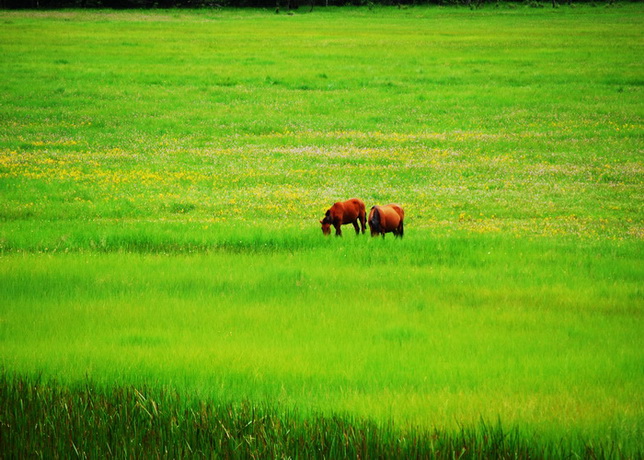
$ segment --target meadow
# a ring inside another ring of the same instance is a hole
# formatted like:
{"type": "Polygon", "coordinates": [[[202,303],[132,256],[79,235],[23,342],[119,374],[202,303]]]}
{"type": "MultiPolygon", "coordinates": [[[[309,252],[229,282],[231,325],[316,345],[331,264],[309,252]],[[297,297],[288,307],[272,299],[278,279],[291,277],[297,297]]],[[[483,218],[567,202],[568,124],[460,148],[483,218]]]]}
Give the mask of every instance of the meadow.
{"type": "Polygon", "coordinates": [[[318,8],[287,15],[261,10],[201,10],[0,12],[0,446],[0,456],[51,456],[392,457],[567,457],[642,458],[644,426],[643,278],[642,39],[644,17],[641,4],[535,10],[521,4],[472,11],[459,7],[318,8]],[[332,203],[357,195],[370,205],[396,201],[406,209],[405,238],[372,238],[345,227],[343,238],[323,237],[318,221],[332,203]]]}

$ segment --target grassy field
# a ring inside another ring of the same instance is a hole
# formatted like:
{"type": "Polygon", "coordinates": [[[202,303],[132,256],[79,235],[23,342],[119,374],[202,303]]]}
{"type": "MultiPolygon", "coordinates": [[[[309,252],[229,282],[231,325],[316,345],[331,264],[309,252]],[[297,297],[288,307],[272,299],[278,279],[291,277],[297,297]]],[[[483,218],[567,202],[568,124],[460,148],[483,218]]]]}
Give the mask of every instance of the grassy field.
{"type": "Polygon", "coordinates": [[[0,431],[7,456],[59,452],[81,456],[176,455],[219,450],[222,456],[477,456],[554,456],[642,457],[644,426],[643,264],[642,55],[644,17],[641,4],[619,4],[615,7],[462,9],[456,8],[318,8],[311,14],[278,15],[261,10],[0,12],[0,365],[2,369],[0,431]],[[318,222],[332,202],[357,196],[370,205],[396,201],[406,209],[405,238],[354,236],[348,227],[343,238],[323,238],[318,222]],[[93,420],[95,430],[114,429],[86,446],[82,420],[93,420]],[[175,447],[150,452],[170,439],[175,447]],[[249,418],[261,431],[247,431],[249,418]]]}

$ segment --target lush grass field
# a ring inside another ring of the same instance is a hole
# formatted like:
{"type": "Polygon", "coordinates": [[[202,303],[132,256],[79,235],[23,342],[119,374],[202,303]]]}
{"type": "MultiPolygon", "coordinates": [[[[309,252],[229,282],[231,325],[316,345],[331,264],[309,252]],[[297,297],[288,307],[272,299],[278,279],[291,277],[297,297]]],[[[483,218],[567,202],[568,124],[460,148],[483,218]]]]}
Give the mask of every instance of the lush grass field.
{"type": "MultiPolygon", "coordinates": [[[[229,414],[230,420],[278,418],[298,435],[290,438],[280,424],[264,425],[267,441],[253,450],[243,428],[233,447],[249,446],[254,455],[459,455],[464,443],[472,456],[499,453],[480,446],[512,432],[503,454],[641,456],[644,416],[642,122],[642,6],[628,5],[531,10],[522,6],[480,11],[454,8],[364,9],[316,9],[313,14],[277,15],[264,11],[0,12],[0,362],[3,369],[1,436],[28,452],[31,444],[14,434],[25,401],[33,401],[33,419],[50,428],[79,415],[62,407],[89,408],[87,392],[108,399],[97,408],[133,405],[140,415],[159,405],[165,421],[155,436],[186,436],[195,449],[224,449],[212,440],[197,446],[172,420],[206,429],[194,420],[195,401],[205,401],[210,414],[229,414]],[[370,206],[396,200],[406,208],[405,239],[359,237],[323,238],[317,222],[333,201],[359,196],[370,206]],[[360,444],[376,426],[401,450],[300,450],[286,447],[326,431],[360,444]],[[398,440],[403,432],[426,446],[417,451],[398,440]],[[49,419],[41,401],[60,408],[49,419]]],[[[106,454],[109,435],[82,449],[88,455],[106,454]]],[[[63,449],[39,440],[30,450],[63,449]]],[[[142,448],[150,441],[133,435],[132,442],[142,448]]],[[[143,453],[131,444],[120,455],[143,453]]],[[[127,414],[112,418],[129,424],[127,414]]]]}

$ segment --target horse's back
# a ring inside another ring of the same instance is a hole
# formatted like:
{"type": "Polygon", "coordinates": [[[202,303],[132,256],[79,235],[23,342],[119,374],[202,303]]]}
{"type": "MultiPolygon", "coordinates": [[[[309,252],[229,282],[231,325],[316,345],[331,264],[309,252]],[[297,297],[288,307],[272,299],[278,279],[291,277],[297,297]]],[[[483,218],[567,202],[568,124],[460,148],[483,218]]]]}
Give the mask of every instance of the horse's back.
{"type": "Polygon", "coordinates": [[[365,209],[365,205],[363,201],[357,198],[353,198],[345,202],[345,206],[350,206],[357,213],[363,212],[365,209]]]}
{"type": "Polygon", "coordinates": [[[326,212],[330,213],[333,218],[338,220],[342,223],[349,223],[355,221],[358,217],[364,213],[365,207],[364,203],[361,199],[353,198],[343,202],[337,202],[326,212]]]}
{"type": "Polygon", "coordinates": [[[402,207],[398,204],[393,203],[389,204],[387,206],[393,209],[399,216],[401,221],[404,220],[404,211],[402,207]]]}
{"type": "Polygon", "coordinates": [[[343,207],[343,213],[345,221],[353,221],[365,212],[365,205],[363,201],[357,198],[353,198],[342,203],[343,207]]]}
{"type": "Polygon", "coordinates": [[[401,206],[396,204],[390,204],[379,207],[379,213],[384,214],[384,218],[388,230],[398,227],[403,220],[404,216],[404,212],[401,206]]]}

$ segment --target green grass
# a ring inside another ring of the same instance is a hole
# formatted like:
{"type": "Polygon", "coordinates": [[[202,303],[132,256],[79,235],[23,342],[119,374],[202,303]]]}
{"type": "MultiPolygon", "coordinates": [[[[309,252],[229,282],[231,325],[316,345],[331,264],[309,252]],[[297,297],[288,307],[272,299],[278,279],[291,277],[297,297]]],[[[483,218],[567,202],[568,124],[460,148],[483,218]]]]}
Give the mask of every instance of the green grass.
{"type": "Polygon", "coordinates": [[[55,425],[67,417],[116,417],[115,431],[81,448],[90,456],[105,456],[105,445],[136,455],[159,455],[138,432],[151,399],[166,408],[151,436],[164,436],[170,453],[188,455],[181,438],[194,448],[252,455],[316,455],[293,445],[319,446],[318,456],[459,456],[461,440],[471,456],[611,456],[641,457],[644,413],[642,255],[642,7],[636,3],[608,8],[583,7],[536,10],[520,6],[478,11],[456,8],[316,9],[313,14],[277,15],[260,10],[0,12],[0,365],[4,373],[0,388],[8,406],[0,420],[1,436],[28,451],[6,451],[7,455],[47,452],[72,453],[69,446],[42,444],[59,435],[20,437],[13,427],[44,417],[55,425]],[[396,201],[406,208],[405,238],[322,237],[318,222],[332,202],[355,196],[370,205],[396,201]],[[17,409],[27,401],[48,401],[59,410],[89,393],[105,399],[92,414],[37,410],[21,418],[17,409]],[[229,411],[231,424],[272,419],[253,445],[242,430],[231,441],[216,423],[229,411]],[[174,421],[212,433],[198,445],[173,430],[174,421]],[[112,405],[137,407],[136,421],[98,408],[112,405]],[[198,404],[208,407],[208,428],[193,420],[198,404]],[[406,432],[425,449],[395,443],[406,432]],[[510,448],[486,445],[502,434],[510,448]],[[135,430],[127,446],[111,440],[135,430]],[[330,423],[333,442],[320,444],[330,423]]]}
{"type": "Polygon", "coordinates": [[[337,414],[427,430],[435,428],[449,432],[499,418],[506,428],[537,434],[544,442],[594,440],[606,448],[614,442],[627,452],[636,452],[641,431],[641,266],[636,246],[591,244],[587,247],[549,241],[509,243],[501,238],[430,238],[417,236],[403,241],[355,238],[317,242],[303,239],[292,249],[268,240],[192,255],[110,253],[5,255],[1,274],[4,286],[2,366],[13,371],[56,378],[68,386],[88,378],[107,389],[116,383],[168,387],[201,400],[232,404],[249,400],[310,416],[337,414]]]}
{"type": "Polygon", "coordinates": [[[552,443],[526,435],[517,430],[506,430],[499,424],[487,424],[482,421],[473,429],[463,427],[453,432],[415,428],[403,431],[390,424],[383,425],[350,417],[329,417],[319,416],[303,419],[295,412],[277,413],[269,407],[259,407],[255,404],[217,405],[207,402],[190,400],[178,393],[164,389],[116,387],[106,391],[86,383],[72,388],[62,387],[54,382],[34,382],[3,376],[0,386],[0,411],[3,421],[15,428],[6,434],[3,454],[21,457],[35,453],[54,452],[66,457],[108,457],[125,458],[154,456],[164,458],[207,457],[244,458],[496,458],[567,457],[577,451],[593,458],[612,458],[624,453],[621,447],[586,444],[579,440],[552,443]]]}
{"type": "MultiPolygon", "coordinates": [[[[463,216],[466,226],[490,226],[520,233],[557,232],[641,237],[641,68],[639,48],[641,23],[638,5],[611,9],[466,11],[457,9],[415,8],[403,11],[327,10],[308,15],[276,16],[265,12],[143,13],[4,13],[0,160],[3,170],[2,216],[11,223],[67,219],[108,221],[112,219],[197,221],[201,222],[286,220],[282,225],[308,227],[334,200],[359,194],[369,204],[396,200],[407,206],[410,222],[419,227],[443,230],[463,216]]],[[[15,228],[2,235],[8,246],[24,228],[15,228]]]]}
{"type": "Polygon", "coordinates": [[[625,453],[620,445],[595,445],[574,439],[553,443],[516,430],[506,430],[499,424],[486,424],[483,420],[474,428],[461,428],[452,432],[417,428],[402,431],[391,424],[379,424],[350,417],[300,417],[296,411],[276,413],[273,409],[255,404],[221,405],[187,399],[182,394],[166,389],[139,387],[114,387],[109,390],[97,388],[86,382],[70,388],[62,387],[55,382],[34,382],[3,376],[0,385],[0,413],[4,422],[14,427],[3,439],[3,454],[21,457],[53,451],[65,457],[107,457],[111,458],[154,457],[166,458],[203,457],[248,458],[473,458],[563,458],[580,451],[590,458],[613,458],[625,453]]]}

